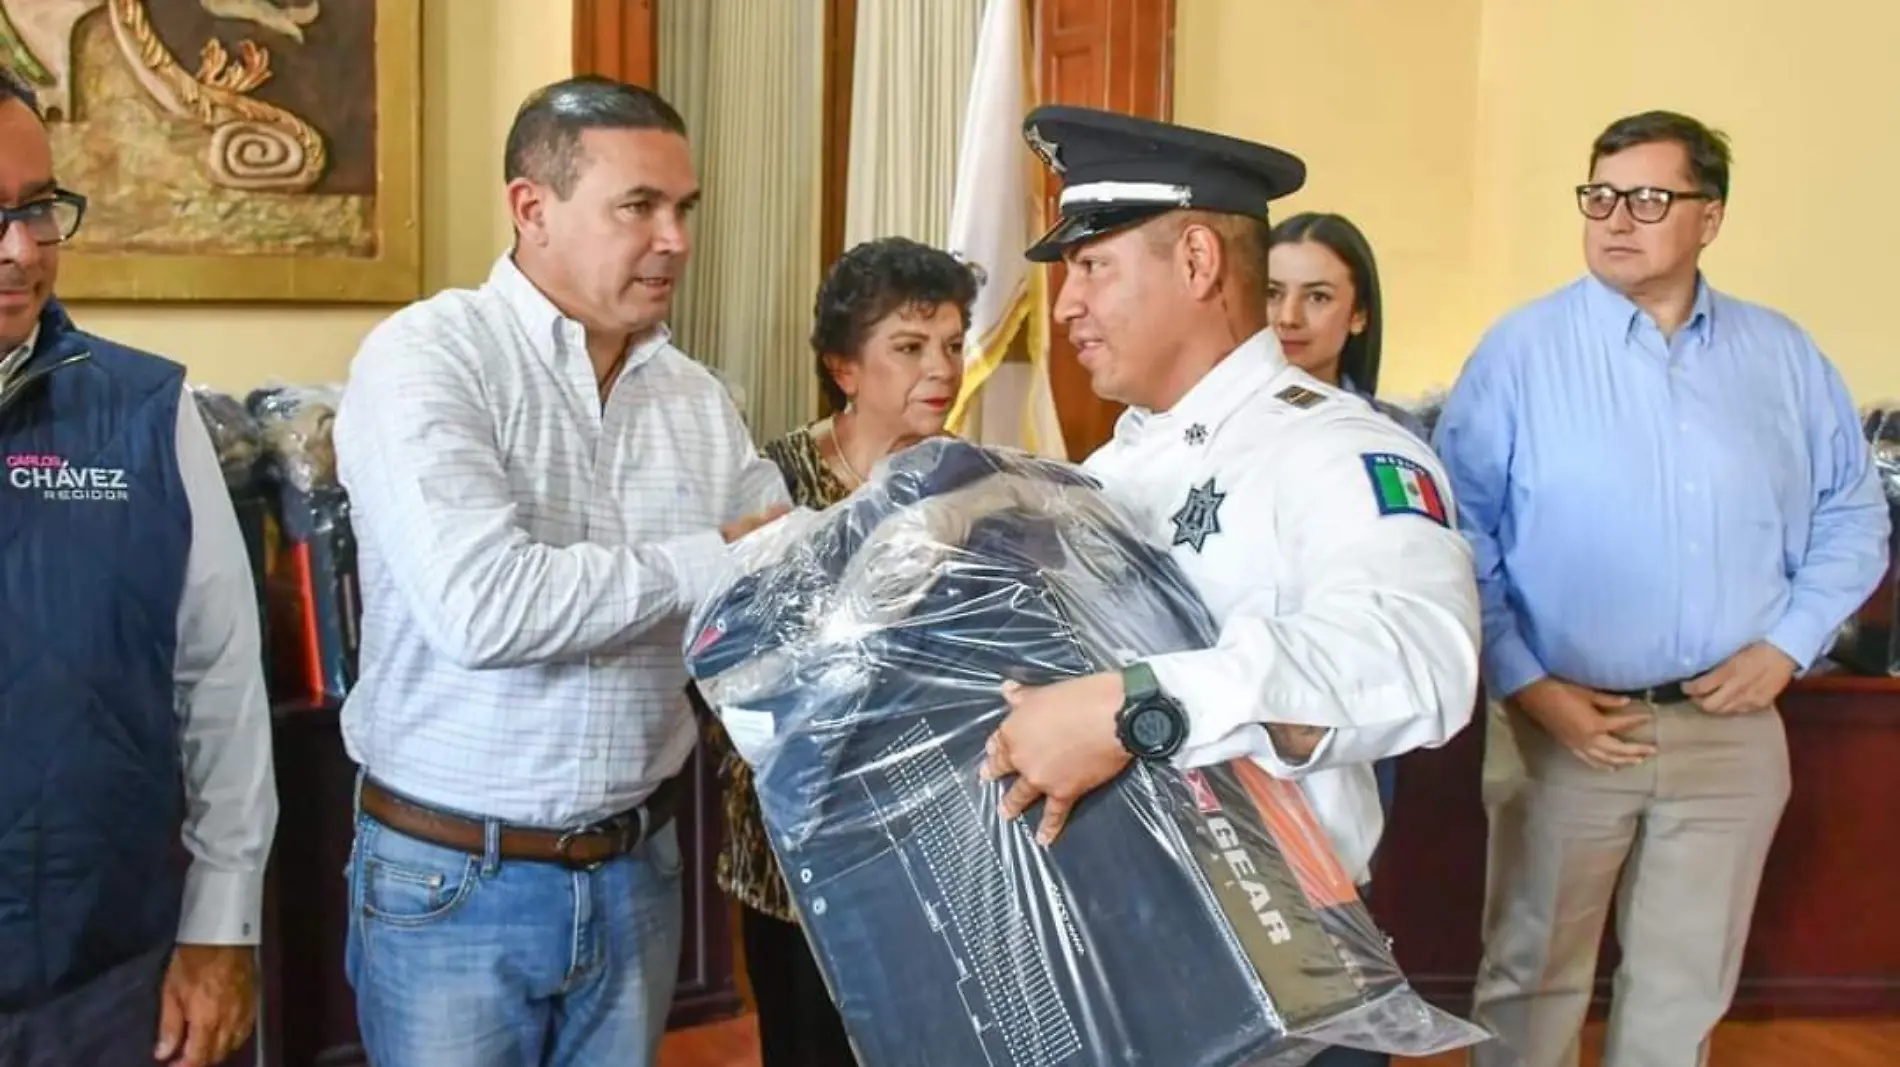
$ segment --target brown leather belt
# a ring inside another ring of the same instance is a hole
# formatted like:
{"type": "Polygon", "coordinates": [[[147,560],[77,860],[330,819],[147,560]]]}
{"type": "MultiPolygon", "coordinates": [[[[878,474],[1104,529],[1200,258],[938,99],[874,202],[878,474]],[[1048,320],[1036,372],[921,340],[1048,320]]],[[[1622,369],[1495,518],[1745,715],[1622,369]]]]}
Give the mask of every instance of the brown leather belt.
{"type": "MultiPolygon", "coordinates": [[[[502,859],[560,864],[575,869],[590,868],[629,853],[674,818],[683,787],[681,775],[664,781],[639,808],[578,828],[563,831],[506,826],[500,830],[499,852],[502,859]]],[[[395,831],[437,845],[477,855],[485,854],[485,824],[480,820],[441,811],[393,794],[365,776],[360,793],[362,812],[395,831]]]]}

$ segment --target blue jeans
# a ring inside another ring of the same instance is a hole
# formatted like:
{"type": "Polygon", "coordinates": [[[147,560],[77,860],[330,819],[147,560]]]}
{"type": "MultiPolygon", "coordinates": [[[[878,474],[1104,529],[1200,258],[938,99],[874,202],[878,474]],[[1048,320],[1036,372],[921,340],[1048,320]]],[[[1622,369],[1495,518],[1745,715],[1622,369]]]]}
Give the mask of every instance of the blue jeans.
{"type": "Polygon", "coordinates": [[[351,909],[346,965],[367,1057],[378,1067],[650,1067],[655,1064],[677,978],[682,929],[681,858],[675,823],[670,822],[632,853],[588,871],[498,857],[498,824],[491,824],[487,854],[473,855],[411,838],[359,814],[348,877],[351,909]]]}

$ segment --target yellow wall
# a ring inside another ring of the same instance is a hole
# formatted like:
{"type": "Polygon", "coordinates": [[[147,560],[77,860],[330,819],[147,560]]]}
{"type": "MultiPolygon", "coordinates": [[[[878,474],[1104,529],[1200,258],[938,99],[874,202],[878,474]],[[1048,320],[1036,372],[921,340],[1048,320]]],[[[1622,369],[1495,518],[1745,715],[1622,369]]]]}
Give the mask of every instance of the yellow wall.
{"type": "Polygon", "coordinates": [[[1891,324],[1892,249],[1900,245],[1900,214],[1891,210],[1887,187],[1900,167],[1900,97],[1890,84],[1895,42],[1900,40],[1900,6],[1879,0],[1826,0],[1795,17],[1775,0],[1430,0],[1181,0],[1177,8],[1176,120],[1266,140],[1302,154],[1312,168],[1308,188],[1280,210],[1338,210],[1362,224],[1379,255],[1388,313],[1382,392],[1401,397],[1450,383],[1483,328],[1502,312],[1581,273],[1581,224],[1568,190],[1585,176],[1589,142],[1610,119],[1656,106],[1686,111],[1731,135],[1735,157],[1728,222],[1703,264],[1717,287],[1786,311],[1815,335],[1861,401],[1900,396],[1900,347],[1891,324]]]}
{"type": "MultiPolygon", "coordinates": [[[[519,101],[534,87],[566,76],[571,70],[571,5],[547,0],[427,0],[424,6],[422,210],[425,290],[479,283],[510,238],[501,198],[501,157],[507,126],[519,101]]],[[[340,381],[361,337],[393,307],[172,306],[85,303],[73,306],[74,314],[88,329],[171,357],[189,365],[192,381],[241,391],[272,379],[300,382],[340,381]]]]}

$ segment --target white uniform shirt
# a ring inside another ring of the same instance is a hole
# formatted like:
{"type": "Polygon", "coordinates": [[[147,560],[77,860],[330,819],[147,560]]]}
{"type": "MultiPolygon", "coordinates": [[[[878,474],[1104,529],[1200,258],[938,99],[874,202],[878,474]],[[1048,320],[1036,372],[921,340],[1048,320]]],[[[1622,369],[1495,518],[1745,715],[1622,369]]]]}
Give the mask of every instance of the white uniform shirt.
{"type": "Polygon", "coordinates": [[[631,809],[683,765],[696,741],[682,660],[683,615],[708,594],[729,565],[718,526],[788,499],[781,474],[759,454],[723,386],[659,334],[632,350],[603,408],[581,325],[562,315],[504,254],[481,289],[447,291],[393,315],[366,338],[354,363],[333,431],[341,479],[351,499],[364,608],[359,677],[342,713],[347,751],[379,782],[425,803],[524,825],[568,828],[631,809]]]}
{"type": "MultiPolygon", "coordinates": [[[[174,687],[185,794],[182,839],[191,858],[186,875],[177,941],[190,944],[247,945],[260,942],[265,873],[279,812],[275,783],[270,706],[264,682],[258,600],[249,558],[212,440],[189,389],[181,390],[176,421],[175,457],[190,514],[192,535],[177,617],[174,687]]],[[[37,330],[24,343],[0,358],[0,391],[19,372],[39,335],[37,330]]]]}
{"type": "Polygon", "coordinates": [[[1114,439],[1084,463],[1179,562],[1221,628],[1218,647],[1150,659],[1161,690],[1182,703],[1191,725],[1179,765],[1202,766],[1247,754],[1276,776],[1298,779],[1349,872],[1363,883],[1384,826],[1371,761],[1447,741],[1471,719],[1478,681],[1479,606],[1469,547],[1457,533],[1443,472],[1427,446],[1360,400],[1287,364],[1270,330],[1243,342],[1166,414],[1129,409],[1117,424],[1114,439]],[[1326,727],[1330,732],[1309,759],[1295,766],[1278,757],[1262,724],[1270,722],[1326,727]]]}

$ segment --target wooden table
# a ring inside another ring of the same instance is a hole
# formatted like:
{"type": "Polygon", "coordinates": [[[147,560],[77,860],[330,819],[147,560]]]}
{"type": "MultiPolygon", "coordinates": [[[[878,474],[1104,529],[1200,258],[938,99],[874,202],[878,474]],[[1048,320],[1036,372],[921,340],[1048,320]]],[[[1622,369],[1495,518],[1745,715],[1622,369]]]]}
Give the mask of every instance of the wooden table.
{"type": "MultiPolygon", "coordinates": [[[[1772,848],[1731,1017],[1892,1015],[1900,1012],[1900,878],[1900,679],[1822,673],[1796,682],[1782,700],[1793,776],[1793,792],[1772,848]]],[[[1486,819],[1480,797],[1485,731],[1482,715],[1444,749],[1409,754],[1401,760],[1394,814],[1375,869],[1374,909],[1392,939],[1399,961],[1424,995],[1455,1012],[1466,1012],[1481,953],[1480,926],[1486,858],[1486,819]]],[[[1606,947],[1598,965],[1597,1011],[1605,1005],[1617,957],[1613,933],[1606,930],[1606,947]]]]}

